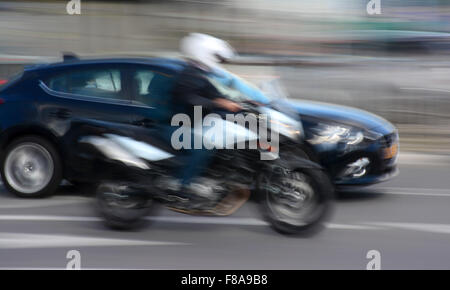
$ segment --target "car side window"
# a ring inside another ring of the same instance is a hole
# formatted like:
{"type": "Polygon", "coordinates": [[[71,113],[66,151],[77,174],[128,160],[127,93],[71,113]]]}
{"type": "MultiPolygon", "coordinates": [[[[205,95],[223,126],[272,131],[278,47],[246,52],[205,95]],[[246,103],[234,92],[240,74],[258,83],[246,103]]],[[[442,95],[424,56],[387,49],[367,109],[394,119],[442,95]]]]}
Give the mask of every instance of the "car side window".
{"type": "Polygon", "coordinates": [[[131,86],[134,98],[137,103],[144,104],[150,106],[166,106],[170,100],[171,92],[173,85],[174,81],[174,77],[171,75],[150,70],[151,69],[141,69],[133,72],[132,78],[132,82],[131,86]]]}
{"type": "Polygon", "coordinates": [[[104,69],[79,69],[56,75],[50,78],[46,83],[49,88],[55,91],[80,95],[87,96],[111,99],[122,99],[122,94],[121,73],[119,69],[110,69],[106,68],[104,69]]]}

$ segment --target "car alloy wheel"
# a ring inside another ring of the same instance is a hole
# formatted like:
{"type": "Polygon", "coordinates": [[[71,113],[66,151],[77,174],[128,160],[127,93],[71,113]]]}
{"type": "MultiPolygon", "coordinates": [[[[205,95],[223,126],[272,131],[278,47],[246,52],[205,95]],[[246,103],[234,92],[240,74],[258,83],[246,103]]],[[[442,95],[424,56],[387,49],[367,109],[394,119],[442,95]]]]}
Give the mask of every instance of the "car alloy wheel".
{"type": "Polygon", "coordinates": [[[26,194],[32,194],[40,191],[48,185],[52,178],[54,170],[54,164],[53,159],[49,151],[42,146],[36,143],[26,142],[19,145],[9,152],[5,160],[4,167],[4,175],[9,185],[16,191],[26,194]]]}

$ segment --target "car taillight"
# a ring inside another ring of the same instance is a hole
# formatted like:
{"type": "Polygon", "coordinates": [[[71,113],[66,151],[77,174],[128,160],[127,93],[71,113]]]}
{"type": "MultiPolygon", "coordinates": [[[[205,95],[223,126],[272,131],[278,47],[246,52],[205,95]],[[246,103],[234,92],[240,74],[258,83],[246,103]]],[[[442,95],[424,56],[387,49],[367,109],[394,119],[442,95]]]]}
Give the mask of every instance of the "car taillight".
{"type": "Polygon", "coordinates": [[[0,86],[6,84],[8,81],[9,80],[1,79],[0,80],[0,86]]]}

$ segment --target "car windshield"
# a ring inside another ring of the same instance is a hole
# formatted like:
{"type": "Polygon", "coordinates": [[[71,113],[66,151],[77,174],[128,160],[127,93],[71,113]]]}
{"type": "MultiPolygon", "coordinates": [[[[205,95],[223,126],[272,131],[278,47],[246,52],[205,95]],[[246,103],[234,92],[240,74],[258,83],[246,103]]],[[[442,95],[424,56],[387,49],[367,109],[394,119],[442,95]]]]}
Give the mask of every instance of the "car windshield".
{"type": "Polygon", "coordinates": [[[229,82],[234,84],[234,86],[230,85],[212,77],[207,77],[210,81],[216,88],[219,92],[227,96],[231,100],[238,102],[248,101],[250,100],[255,101],[259,101],[258,98],[260,99],[262,95],[269,103],[273,101],[280,100],[287,100],[287,95],[284,90],[280,83],[279,79],[274,79],[267,81],[261,82],[258,87],[256,87],[241,78],[234,75],[234,82],[229,82]],[[254,95],[260,95],[257,97],[254,95]]]}

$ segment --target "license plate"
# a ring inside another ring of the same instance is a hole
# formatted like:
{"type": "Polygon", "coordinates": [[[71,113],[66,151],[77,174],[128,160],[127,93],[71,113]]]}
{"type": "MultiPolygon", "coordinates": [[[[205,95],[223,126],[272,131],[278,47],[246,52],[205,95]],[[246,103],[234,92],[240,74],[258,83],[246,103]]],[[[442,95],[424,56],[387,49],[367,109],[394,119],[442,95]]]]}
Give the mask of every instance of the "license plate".
{"type": "Polygon", "coordinates": [[[385,148],[383,152],[383,155],[384,159],[391,159],[395,157],[397,155],[398,151],[398,144],[394,144],[388,148],[385,148]]]}

